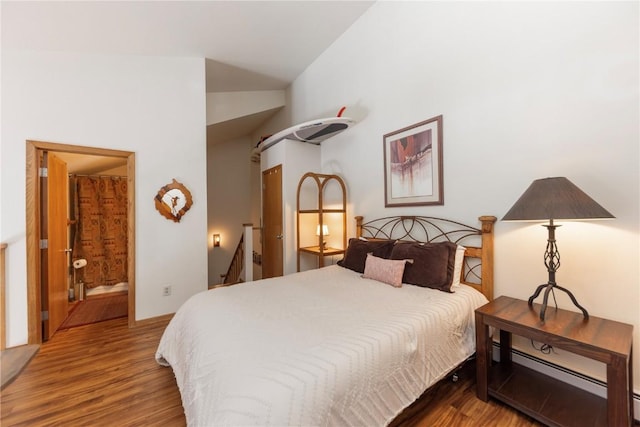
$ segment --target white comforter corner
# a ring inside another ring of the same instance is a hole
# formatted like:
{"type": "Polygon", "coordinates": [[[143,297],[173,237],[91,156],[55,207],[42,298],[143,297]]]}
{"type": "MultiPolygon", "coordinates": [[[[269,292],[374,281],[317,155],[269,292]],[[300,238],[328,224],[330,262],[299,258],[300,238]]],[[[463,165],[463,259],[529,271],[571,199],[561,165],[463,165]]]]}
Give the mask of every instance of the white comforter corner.
{"type": "Polygon", "coordinates": [[[453,294],[407,285],[397,288],[367,279],[337,265],[283,277],[250,282],[200,293],[190,298],[178,311],[165,330],[156,353],[158,363],[172,367],[180,390],[187,421],[190,426],[270,426],[385,425],[424,391],[472,354],[475,348],[474,310],[487,302],[483,294],[463,285],[453,294]]]}

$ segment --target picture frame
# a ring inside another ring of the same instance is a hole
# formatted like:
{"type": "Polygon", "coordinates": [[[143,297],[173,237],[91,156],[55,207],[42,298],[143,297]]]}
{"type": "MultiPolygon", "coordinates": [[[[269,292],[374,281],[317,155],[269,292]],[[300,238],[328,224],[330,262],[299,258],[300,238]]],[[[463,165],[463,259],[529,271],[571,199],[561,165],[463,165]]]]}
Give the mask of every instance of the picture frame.
{"type": "Polygon", "coordinates": [[[162,216],[175,222],[180,222],[181,219],[191,207],[193,203],[191,192],[181,183],[174,179],[172,179],[172,183],[163,186],[158,192],[154,198],[154,203],[156,208],[162,216]]]}
{"type": "Polygon", "coordinates": [[[385,207],[436,205],[444,205],[443,182],[443,119],[441,115],[383,135],[385,207]]]}

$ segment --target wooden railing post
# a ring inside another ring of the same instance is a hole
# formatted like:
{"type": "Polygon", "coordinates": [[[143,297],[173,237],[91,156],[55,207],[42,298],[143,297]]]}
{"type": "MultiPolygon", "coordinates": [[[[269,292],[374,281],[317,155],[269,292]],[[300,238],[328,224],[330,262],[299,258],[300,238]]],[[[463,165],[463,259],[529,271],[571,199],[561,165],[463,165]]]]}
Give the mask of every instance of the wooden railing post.
{"type": "Polygon", "coordinates": [[[5,251],[7,247],[7,243],[0,243],[0,350],[4,350],[6,347],[6,314],[5,289],[6,285],[5,274],[5,251]]]}
{"type": "Polygon", "coordinates": [[[244,243],[244,276],[243,280],[246,282],[253,281],[253,223],[243,223],[244,243]]]}

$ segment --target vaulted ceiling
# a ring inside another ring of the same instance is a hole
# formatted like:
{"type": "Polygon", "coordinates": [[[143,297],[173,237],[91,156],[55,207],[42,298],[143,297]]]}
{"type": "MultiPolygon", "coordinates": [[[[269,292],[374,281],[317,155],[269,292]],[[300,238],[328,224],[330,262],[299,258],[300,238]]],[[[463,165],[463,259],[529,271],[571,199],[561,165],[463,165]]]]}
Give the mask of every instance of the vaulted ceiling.
{"type": "Polygon", "coordinates": [[[18,49],[97,53],[197,57],[207,58],[207,92],[246,91],[284,89],[372,5],[373,1],[34,1],[0,2],[1,13],[1,49],[18,49]]]}
{"type": "MultiPolygon", "coordinates": [[[[22,1],[11,2],[2,1],[0,7],[2,49],[15,49],[57,51],[83,53],[149,55],[205,58],[207,92],[283,90],[372,5],[373,1],[22,1]]],[[[213,143],[249,135],[278,111],[270,110],[207,126],[207,143],[213,143]]]]}

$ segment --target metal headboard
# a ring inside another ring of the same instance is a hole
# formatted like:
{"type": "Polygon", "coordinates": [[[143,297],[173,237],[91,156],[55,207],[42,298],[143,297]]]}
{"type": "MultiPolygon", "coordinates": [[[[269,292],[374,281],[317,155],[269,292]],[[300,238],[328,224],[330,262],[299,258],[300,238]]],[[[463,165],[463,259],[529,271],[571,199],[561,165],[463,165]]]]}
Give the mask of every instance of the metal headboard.
{"type": "Polygon", "coordinates": [[[484,294],[489,300],[493,300],[493,234],[494,224],[498,218],[494,216],[483,216],[479,217],[481,224],[480,228],[473,227],[456,221],[440,218],[421,216],[397,216],[385,217],[363,222],[363,216],[356,216],[356,236],[374,239],[386,239],[421,242],[430,242],[449,241],[466,247],[464,266],[460,282],[475,288],[484,294]]]}

